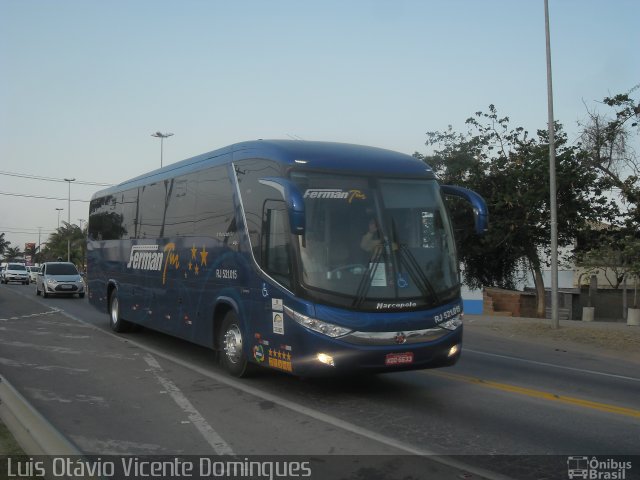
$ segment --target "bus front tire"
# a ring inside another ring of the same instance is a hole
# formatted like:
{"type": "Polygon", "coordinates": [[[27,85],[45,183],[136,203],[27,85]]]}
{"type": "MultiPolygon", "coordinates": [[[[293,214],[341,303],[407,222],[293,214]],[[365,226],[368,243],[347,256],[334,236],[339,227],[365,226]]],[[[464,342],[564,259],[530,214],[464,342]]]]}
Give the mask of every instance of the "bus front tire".
{"type": "Polygon", "coordinates": [[[235,312],[231,311],[224,316],[221,328],[220,346],[220,362],[222,366],[227,372],[236,377],[244,377],[250,372],[250,366],[244,354],[243,347],[243,338],[239,320],[235,312]]]}
{"type": "Polygon", "coordinates": [[[117,293],[117,290],[114,290],[110,296],[109,305],[109,309],[110,325],[112,330],[119,333],[123,333],[129,330],[129,322],[121,318],[119,312],[119,301],[117,293]]]}

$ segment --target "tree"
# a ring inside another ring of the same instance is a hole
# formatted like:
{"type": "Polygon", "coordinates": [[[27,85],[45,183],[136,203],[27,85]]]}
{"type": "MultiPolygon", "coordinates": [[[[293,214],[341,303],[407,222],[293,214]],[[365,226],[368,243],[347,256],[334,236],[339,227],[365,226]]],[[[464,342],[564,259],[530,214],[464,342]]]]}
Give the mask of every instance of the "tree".
{"type": "Polygon", "coordinates": [[[4,252],[4,258],[6,262],[10,262],[18,260],[23,258],[23,253],[21,252],[19,247],[7,247],[4,252]]]}
{"type": "Polygon", "coordinates": [[[0,233],[0,255],[3,255],[5,251],[9,246],[11,242],[6,240],[5,241],[4,235],[5,237],[5,233],[0,233]]]}
{"type": "Polygon", "coordinates": [[[593,109],[587,109],[587,120],[582,124],[581,143],[586,154],[585,159],[599,174],[600,186],[604,189],[617,189],[620,200],[628,208],[613,226],[617,230],[623,228],[630,232],[637,231],[640,220],[640,161],[633,146],[633,134],[640,135],[640,101],[631,96],[640,89],[639,84],[628,92],[604,98],[602,104],[612,110],[607,114],[602,114],[593,109]]]}
{"type": "MultiPolygon", "coordinates": [[[[491,104],[488,113],[478,112],[466,121],[470,131],[466,134],[455,133],[450,127],[446,132],[427,132],[427,146],[437,147],[432,156],[415,155],[430,164],[443,182],[461,185],[477,191],[487,202],[490,214],[490,229],[484,237],[478,237],[469,232],[459,232],[458,239],[460,256],[464,269],[465,282],[472,287],[491,286],[514,289],[518,273],[529,268],[533,274],[537,295],[537,314],[541,317],[545,316],[544,286],[542,269],[550,253],[550,236],[548,135],[546,130],[539,130],[535,138],[522,128],[510,129],[508,117],[499,117],[496,108],[491,104]]],[[[556,124],[556,162],[558,217],[558,246],[570,246],[579,232],[587,227],[587,222],[601,219],[609,213],[611,204],[594,185],[597,176],[593,169],[584,165],[582,152],[578,148],[570,146],[560,124],[556,124]]],[[[459,205],[452,204],[455,223],[460,217],[459,205]]]]}
{"type": "MultiPolygon", "coordinates": [[[[638,308],[638,282],[640,278],[640,238],[638,234],[622,236],[618,235],[599,236],[600,241],[593,244],[591,248],[581,251],[579,257],[582,266],[588,272],[602,271],[611,287],[617,289],[630,278],[634,278],[634,297],[633,308],[638,308]]],[[[623,307],[626,308],[624,301],[625,296],[623,294],[623,307]]]]}
{"type": "MultiPolygon", "coordinates": [[[[588,240],[582,241],[577,256],[578,261],[588,267],[613,272],[614,282],[607,278],[615,289],[628,277],[636,275],[636,290],[634,296],[634,304],[637,308],[637,284],[640,259],[640,236],[638,227],[640,223],[640,160],[633,146],[637,141],[640,130],[640,101],[636,98],[640,85],[637,85],[628,92],[605,97],[601,103],[608,110],[603,114],[594,109],[587,108],[587,119],[582,125],[581,142],[585,155],[585,162],[599,174],[598,182],[602,189],[617,193],[618,202],[621,208],[618,214],[609,219],[604,229],[600,224],[588,233],[588,240]]],[[[626,299],[626,290],[623,299],[623,307],[626,299]]]]}
{"type": "Polygon", "coordinates": [[[42,248],[41,261],[54,261],[61,258],[67,260],[68,241],[70,241],[70,261],[78,265],[84,265],[86,256],[86,228],[83,232],[77,225],[63,222],[63,225],[50,235],[45,248],[42,248]]]}
{"type": "Polygon", "coordinates": [[[640,299],[638,295],[638,290],[640,278],[640,239],[632,237],[627,237],[623,250],[623,256],[627,261],[628,272],[634,279],[634,291],[633,308],[640,308],[640,299]]]}

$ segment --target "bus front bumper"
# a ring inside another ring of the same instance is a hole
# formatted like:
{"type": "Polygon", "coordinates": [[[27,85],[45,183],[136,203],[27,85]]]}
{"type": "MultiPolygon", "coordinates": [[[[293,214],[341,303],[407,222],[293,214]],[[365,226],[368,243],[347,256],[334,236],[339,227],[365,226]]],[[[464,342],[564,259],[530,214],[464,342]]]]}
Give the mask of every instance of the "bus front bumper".
{"type": "Polygon", "coordinates": [[[292,364],[292,373],[302,376],[318,376],[360,373],[383,373],[443,367],[454,365],[461,356],[463,326],[461,326],[452,331],[445,331],[434,340],[420,343],[403,343],[402,333],[398,332],[397,345],[367,345],[366,342],[352,343],[315,334],[305,338],[303,345],[294,352],[292,364]]]}

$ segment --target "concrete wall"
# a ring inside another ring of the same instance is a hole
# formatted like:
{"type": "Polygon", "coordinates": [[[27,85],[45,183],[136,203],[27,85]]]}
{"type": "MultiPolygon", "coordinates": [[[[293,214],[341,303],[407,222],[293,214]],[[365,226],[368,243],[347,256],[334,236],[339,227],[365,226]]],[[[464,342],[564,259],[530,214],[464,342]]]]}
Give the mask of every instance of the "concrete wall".
{"type": "Polygon", "coordinates": [[[483,292],[483,313],[487,315],[512,316],[515,317],[535,317],[536,313],[536,293],[505,290],[494,288],[485,288],[483,292]]]}
{"type": "MultiPolygon", "coordinates": [[[[483,292],[483,313],[487,315],[522,317],[536,317],[536,296],[534,291],[528,290],[523,292],[506,290],[495,288],[485,288],[483,292]]],[[[602,321],[623,321],[625,317],[623,310],[623,290],[598,289],[591,300],[591,306],[595,307],[595,320],[602,321]]],[[[561,289],[558,293],[558,303],[560,319],[582,320],[582,308],[590,304],[588,287],[580,289],[561,289]]],[[[551,293],[548,288],[545,292],[546,312],[546,317],[551,318],[551,293]]],[[[627,293],[628,307],[632,307],[634,291],[628,288],[627,293]]]]}
{"type": "MultiPolygon", "coordinates": [[[[620,321],[624,319],[626,315],[623,311],[623,289],[616,290],[608,289],[598,289],[593,298],[590,306],[595,307],[595,319],[603,321],[620,321]]],[[[577,320],[581,319],[582,307],[589,306],[589,288],[582,288],[578,295],[574,295],[573,306],[574,313],[573,318],[577,320]]],[[[633,303],[634,289],[627,289],[627,297],[628,307],[632,307],[633,303]]]]}

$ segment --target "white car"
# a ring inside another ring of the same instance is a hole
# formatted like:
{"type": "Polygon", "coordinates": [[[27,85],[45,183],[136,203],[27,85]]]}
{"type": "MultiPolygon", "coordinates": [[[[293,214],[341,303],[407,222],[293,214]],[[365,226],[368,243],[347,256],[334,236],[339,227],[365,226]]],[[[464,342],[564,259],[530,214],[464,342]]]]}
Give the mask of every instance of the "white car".
{"type": "Polygon", "coordinates": [[[32,283],[36,283],[37,277],[38,272],[40,271],[40,267],[34,266],[26,266],[27,270],[29,274],[31,284],[32,283]]]}
{"type": "Polygon", "coordinates": [[[20,263],[8,263],[4,268],[2,272],[2,283],[7,284],[10,282],[18,282],[27,285],[30,283],[29,274],[27,270],[25,265],[20,263]]]}
{"type": "Polygon", "coordinates": [[[76,294],[82,299],[85,295],[85,286],[83,280],[74,264],[69,262],[47,262],[42,265],[37,277],[36,286],[36,295],[42,294],[45,298],[51,295],[72,295],[76,294]]]}

